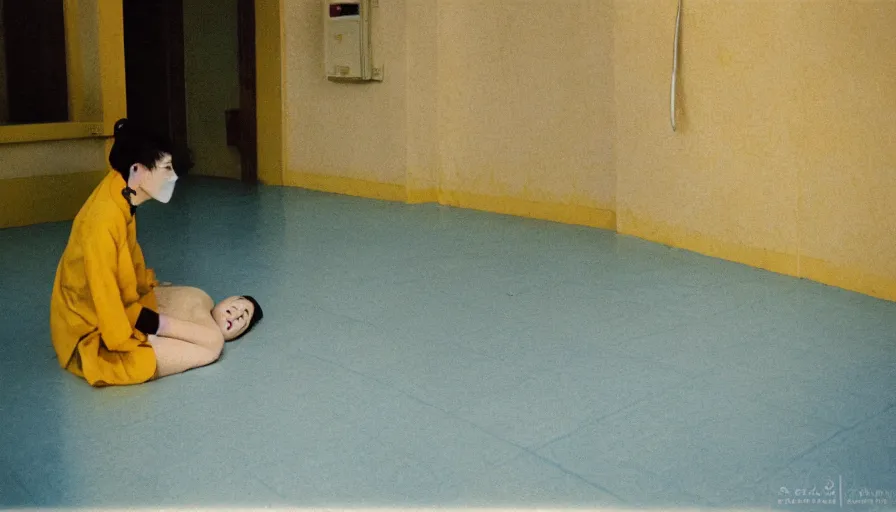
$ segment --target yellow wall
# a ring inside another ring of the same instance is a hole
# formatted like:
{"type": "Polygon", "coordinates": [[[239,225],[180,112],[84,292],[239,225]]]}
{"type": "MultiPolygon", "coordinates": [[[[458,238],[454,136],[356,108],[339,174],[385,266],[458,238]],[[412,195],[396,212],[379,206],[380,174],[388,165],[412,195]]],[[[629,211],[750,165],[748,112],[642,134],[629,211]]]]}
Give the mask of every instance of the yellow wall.
{"type": "Polygon", "coordinates": [[[438,38],[439,22],[437,3],[430,0],[406,0],[405,17],[412,22],[406,23],[405,44],[410,50],[406,52],[406,76],[404,85],[406,93],[406,147],[407,169],[406,184],[408,200],[415,202],[433,201],[437,196],[441,163],[439,121],[439,49],[438,38]]]}
{"type": "Polygon", "coordinates": [[[0,228],[23,226],[36,223],[60,221],[72,219],[92,189],[98,184],[108,167],[106,160],[106,144],[101,138],[14,144],[0,144],[0,228]]]}
{"type": "Polygon", "coordinates": [[[607,228],[736,261],[896,300],[896,218],[892,214],[896,157],[888,136],[896,102],[896,3],[834,0],[757,2],[691,0],[684,3],[677,134],[669,126],[669,85],[676,0],[584,0],[565,3],[519,0],[511,17],[484,0],[392,0],[376,31],[388,41],[386,84],[352,86],[329,84],[322,78],[321,16],[315,0],[285,4],[286,118],[287,184],[395,200],[430,201],[607,228]]]}
{"type": "Polygon", "coordinates": [[[318,0],[285,2],[285,76],[287,184],[387,199],[425,201],[564,220],[605,227],[614,227],[615,178],[613,165],[612,0],[579,0],[570,8],[555,10],[552,4],[534,0],[516,2],[522,16],[508,16],[486,0],[458,0],[450,2],[415,0],[381,2],[374,27],[376,57],[387,69],[383,84],[332,84],[323,77],[322,11],[318,0]],[[587,16],[593,23],[580,23],[587,16]]]}
{"type": "MultiPolygon", "coordinates": [[[[381,3],[376,48],[386,71],[386,82],[362,85],[332,84],[323,78],[320,4],[315,0],[258,0],[260,177],[264,181],[394,200],[429,201],[604,227],[712,255],[896,300],[896,219],[891,213],[896,200],[896,152],[888,134],[896,103],[896,3],[835,0],[807,2],[686,1],[683,20],[678,133],[669,128],[668,93],[675,0],[581,0],[556,11],[554,3],[518,0],[520,16],[494,14],[485,0],[398,0],[381,3]]],[[[77,156],[86,170],[103,156],[96,141],[86,140],[64,147],[41,142],[24,147],[0,144],[0,162],[21,162],[0,168],[0,201],[41,189],[53,179],[86,182],[97,178],[95,173],[56,174],[64,167],[50,155],[77,156]]],[[[116,47],[104,41],[99,47],[100,91],[106,128],[123,100],[119,86],[116,47]]],[[[0,218],[8,226],[13,216],[6,208],[0,218]]],[[[54,183],[52,190],[77,185],[54,183]]]]}
{"type": "Polygon", "coordinates": [[[798,71],[802,120],[794,129],[795,144],[802,170],[799,191],[801,273],[810,278],[896,300],[896,144],[892,133],[896,114],[896,2],[830,2],[820,5],[805,2],[799,6],[802,41],[794,66],[798,71]]]}
{"type": "Polygon", "coordinates": [[[790,274],[807,277],[882,297],[896,298],[896,225],[892,207],[896,202],[896,147],[889,139],[896,100],[896,3],[833,0],[808,2],[739,2],[699,0],[686,1],[682,22],[679,132],[670,132],[668,96],[675,1],[632,0],[616,2],[615,51],[617,209],[619,231],[790,274]]]}
{"type": "Polygon", "coordinates": [[[75,215],[83,202],[105,173],[105,143],[101,140],[70,140],[20,144],[0,144],[0,224],[0,228],[19,226],[41,222],[65,221],[75,215]]]}
{"type": "Polygon", "coordinates": [[[236,148],[226,146],[225,110],[240,108],[238,63],[237,0],[188,0],[184,3],[184,54],[188,139],[195,165],[191,172],[195,174],[239,179],[241,174],[240,153],[236,148]]]}
{"type": "Polygon", "coordinates": [[[538,0],[521,0],[513,3],[513,13],[494,8],[494,2],[479,0],[458,0],[439,4],[439,96],[442,170],[441,190],[451,198],[450,203],[473,206],[486,201],[508,210],[526,203],[554,205],[558,213],[566,206],[603,212],[605,227],[613,227],[612,215],[615,199],[615,177],[613,158],[612,2],[601,0],[578,0],[560,4],[538,0]]]}
{"type": "Polygon", "coordinates": [[[36,143],[12,144],[0,145],[0,155],[2,155],[2,165],[0,165],[0,180],[16,178],[24,178],[37,175],[54,175],[70,173],[89,172],[101,170],[107,167],[104,140],[82,140],[54,141],[36,143]]]}
{"type": "Polygon", "coordinates": [[[406,181],[407,113],[405,80],[406,58],[404,1],[383,1],[377,13],[383,30],[377,32],[376,51],[380,61],[385,63],[385,81],[381,83],[359,84],[341,84],[329,82],[324,76],[322,44],[323,30],[323,10],[320,0],[296,0],[284,3],[285,81],[285,116],[287,120],[285,136],[286,164],[285,182],[296,185],[326,185],[316,179],[321,175],[337,179],[348,186],[352,183],[365,183],[366,188],[375,187],[372,183],[386,185],[378,189],[388,197],[394,190],[400,196],[406,181]]]}
{"type": "Polygon", "coordinates": [[[790,44],[784,34],[792,34],[795,20],[791,2],[736,2],[691,0],[682,16],[679,132],[671,132],[668,107],[675,2],[617,1],[614,56],[617,117],[616,135],[618,230],[672,243],[704,243],[703,238],[724,246],[728,244],[766,251],[776,270],[796,270],[796,259],[778,257],[797,252],[797,163],[793,149],[790,125],[797,112],[795,102],[799,92],[794,86],[794,70],[788,66],[790,44]]]}

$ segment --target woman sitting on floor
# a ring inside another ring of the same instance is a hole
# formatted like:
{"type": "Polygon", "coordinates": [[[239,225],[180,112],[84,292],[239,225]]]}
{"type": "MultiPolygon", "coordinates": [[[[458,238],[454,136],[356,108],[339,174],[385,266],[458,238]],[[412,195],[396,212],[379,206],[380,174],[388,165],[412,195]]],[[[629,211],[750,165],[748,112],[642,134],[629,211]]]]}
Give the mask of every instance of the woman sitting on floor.
{"type": "Polygon", "coordinates": [[[84,379],[92,386],[128,385],[136,384],[209,364],[218,358],[225,339],[232,339],[246,332],[261,316],[256,301],[241,297],[232,297],[215,306],[197,299],[205,311],[184,309],[176,288],[166,298],[169,304],[160,309],[156,292],[159,288],[155,273],[147,265],[137,237],[136,212],[139,206],[152,199],[167,204],[172,197],[178,171],[185,172],[192,163],[166,139],[155,137],[123,118],[114,125],[114,141],[109,157],[111,169],[91,194],[75,218],[68,241],[57,268],[50,304],[51,341],[61,367],[84,379]]]}

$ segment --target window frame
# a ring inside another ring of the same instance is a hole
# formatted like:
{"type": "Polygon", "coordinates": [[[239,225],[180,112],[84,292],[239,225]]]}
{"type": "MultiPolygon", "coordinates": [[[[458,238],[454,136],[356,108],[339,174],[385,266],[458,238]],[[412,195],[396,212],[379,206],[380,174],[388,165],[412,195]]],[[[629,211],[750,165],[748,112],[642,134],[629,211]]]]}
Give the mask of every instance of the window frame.
{"type": "Polygon", "coordinates": [[[105,138],[111,136],[114,131],[114,122],[126,116],[126,102],[122,0],[63,0],[65,27],[66,65],[69,100],[69,122],[0,125],[0,145],[49,141],[105,138]],[[101,119],[97,120],[95,115],[88,119],[84,112],[84,86],[85,82],[80,37],[79,1],[97,5],[99,43],[99,79],[101,98],[101,119]]]}

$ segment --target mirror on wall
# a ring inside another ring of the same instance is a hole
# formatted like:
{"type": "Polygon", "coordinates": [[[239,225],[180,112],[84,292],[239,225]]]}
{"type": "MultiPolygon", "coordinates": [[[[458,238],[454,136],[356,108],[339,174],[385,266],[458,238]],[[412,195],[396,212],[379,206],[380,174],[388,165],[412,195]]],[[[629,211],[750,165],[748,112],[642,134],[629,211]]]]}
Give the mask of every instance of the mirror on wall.
{"type": "Polygon", "coordinates": [[[10,125],[64,122],[69,121],[69,99],[65,29],[64,0],[0,0],[0,125],[10,125]]]}

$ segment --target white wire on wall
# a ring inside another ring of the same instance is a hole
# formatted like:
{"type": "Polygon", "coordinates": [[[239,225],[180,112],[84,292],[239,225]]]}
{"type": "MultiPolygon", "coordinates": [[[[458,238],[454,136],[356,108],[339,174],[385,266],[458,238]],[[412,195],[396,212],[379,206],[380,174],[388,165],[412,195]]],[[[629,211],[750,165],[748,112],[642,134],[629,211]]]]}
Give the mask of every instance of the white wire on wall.
{"type": "Polygon", "coordinates": [[[673,66],[671,80],[670,105],[670,119],[673,132],[676,131],[676,92],[678,69],[679,47],[681,20],[682,0],[678,0],[678,4],[675,27],[673,50],[673,66]]]}

